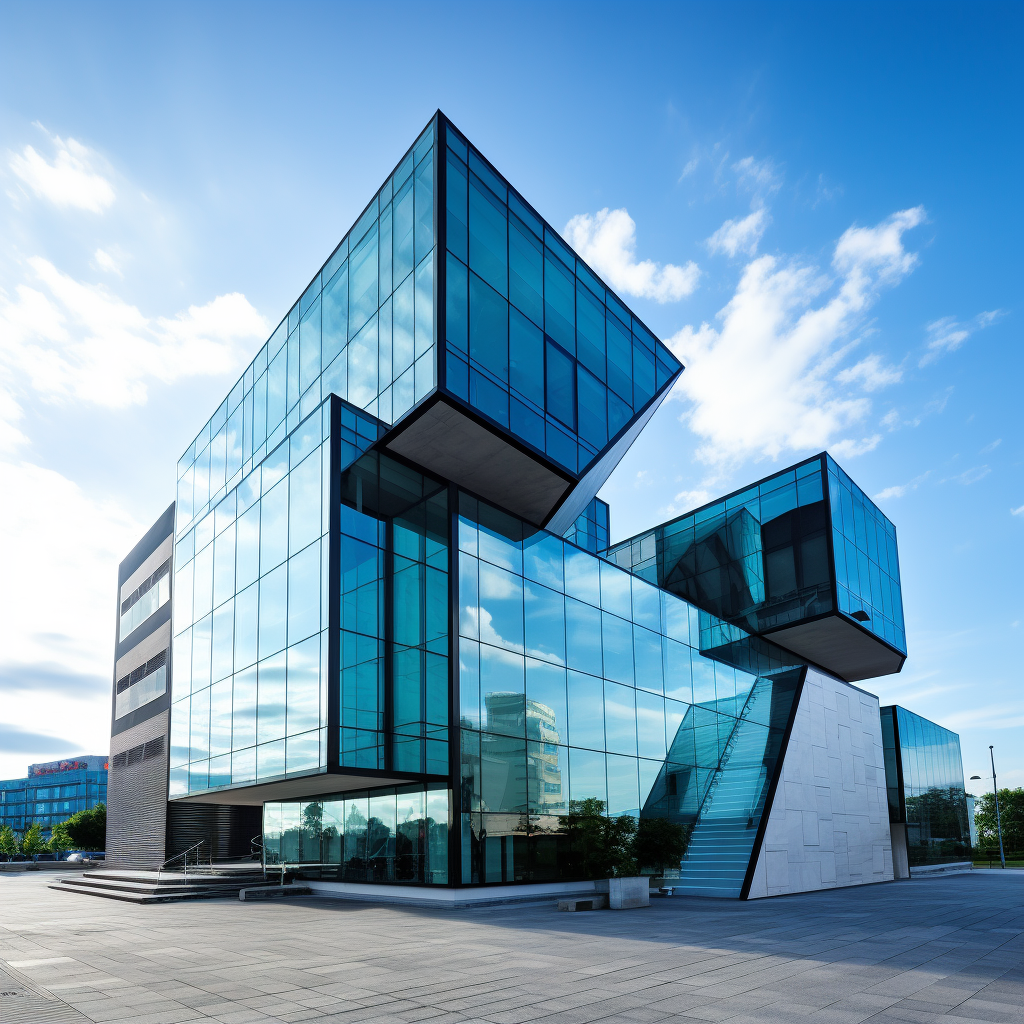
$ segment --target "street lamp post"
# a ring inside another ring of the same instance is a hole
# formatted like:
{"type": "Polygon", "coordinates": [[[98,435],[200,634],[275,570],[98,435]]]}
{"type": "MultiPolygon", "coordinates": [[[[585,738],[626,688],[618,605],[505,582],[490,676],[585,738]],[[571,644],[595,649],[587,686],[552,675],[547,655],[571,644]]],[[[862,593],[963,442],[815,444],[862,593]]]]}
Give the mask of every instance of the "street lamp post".
{"type": "Polygon", "coordinates": [[[998,793],[994,763],[993,745],[990,745],[990,756],[993,774],[992,776],[997,822],[997,830],[999,842],[1001,865],[1005,870],[1005,858],[1001,828],[1000,810],[999,806],[998,793]]]}

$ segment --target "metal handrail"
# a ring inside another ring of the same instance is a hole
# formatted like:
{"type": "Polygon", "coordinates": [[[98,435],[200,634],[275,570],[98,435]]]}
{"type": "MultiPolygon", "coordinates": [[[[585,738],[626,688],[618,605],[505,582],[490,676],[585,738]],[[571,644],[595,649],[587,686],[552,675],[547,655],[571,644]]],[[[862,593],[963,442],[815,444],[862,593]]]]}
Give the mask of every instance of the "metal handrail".
{"type": "Polygon", "coordinates": [[[195,865],[197,869],[199,865],[199,850],[207,842],[204,838],[188,848],[184,851],[166,860],[158,869],[158,881],[162,876],[162,871],[171,864],[179,859],[184,858],[183,865],[183,881],[187,882],[187,877],[188,855],[195,850],[195,865]]]}
{"type": "Polygon", "coordinates": [[[265,848],[263,842],[263,834],[261,833],[251,838],[250,843],[250,859],[254,859],[258,853],[263,875],[266,877],[266,871],[265,848]]]}

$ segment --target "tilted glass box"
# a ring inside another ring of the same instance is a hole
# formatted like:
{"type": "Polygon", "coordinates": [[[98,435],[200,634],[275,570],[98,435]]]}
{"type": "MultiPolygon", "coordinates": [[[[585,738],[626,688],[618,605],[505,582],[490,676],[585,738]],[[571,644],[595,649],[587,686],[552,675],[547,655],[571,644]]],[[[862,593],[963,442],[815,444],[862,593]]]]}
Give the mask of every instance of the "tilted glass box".
{"type": "Polygon", "coordinates": [[[611,559],[746,630],[765,637],[851,681],[899,671],[907,655],[895,528],[829,455],[823,453],[612,547],[607,554],[611,559]]]}

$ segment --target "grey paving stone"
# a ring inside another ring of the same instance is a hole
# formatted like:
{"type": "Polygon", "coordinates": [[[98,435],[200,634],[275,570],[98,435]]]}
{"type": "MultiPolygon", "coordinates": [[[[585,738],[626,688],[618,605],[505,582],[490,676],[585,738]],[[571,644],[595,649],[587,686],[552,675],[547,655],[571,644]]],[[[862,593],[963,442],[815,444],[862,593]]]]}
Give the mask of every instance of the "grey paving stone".
{"type": "Polygon", "coordinates": [[[323,900],[227,901],[142,907],[52,893],[27,874],[1,880],[0,969],[10,960],[24,978],[78,1020],[131,1024],[314,1022],[336,1024],[687,1024],[701,1021],[740,1024],[848,1024],[1024,1022],[1024,877],[974,874],[747,902],[675,898],[656,901],[644,915],[559,915],[552,903],[444,912],[323,900]]]}

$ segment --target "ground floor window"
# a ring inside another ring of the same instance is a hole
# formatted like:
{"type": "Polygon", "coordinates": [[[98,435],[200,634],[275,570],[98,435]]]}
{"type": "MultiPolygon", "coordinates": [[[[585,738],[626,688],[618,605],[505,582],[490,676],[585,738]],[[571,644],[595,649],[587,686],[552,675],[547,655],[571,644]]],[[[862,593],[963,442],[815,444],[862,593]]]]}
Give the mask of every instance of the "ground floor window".
{"type": "Polygon", "coordinates": [[[282,865],[299,878],[350,882],[448,884],[449,790],[439,784],[415,784],[406,786],[360,791],[316,800],[270,803],[264,805],[264,847],[268,866],[282,865]]]}

